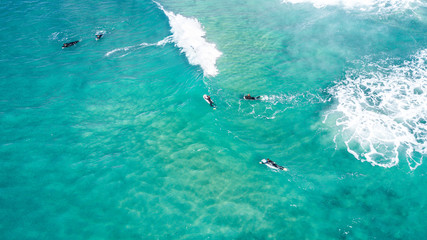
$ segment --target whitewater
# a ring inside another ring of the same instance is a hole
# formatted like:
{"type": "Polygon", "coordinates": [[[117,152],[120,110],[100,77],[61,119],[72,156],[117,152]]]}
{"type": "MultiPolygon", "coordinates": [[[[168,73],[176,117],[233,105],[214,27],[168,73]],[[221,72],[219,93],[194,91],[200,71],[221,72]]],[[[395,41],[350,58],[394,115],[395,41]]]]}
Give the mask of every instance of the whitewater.
{"type": "MultiPolygon", "coordinates": [[[[173,42],[186,56],[190,64],[200,66],[203,70],[204,76],[215,76],[219,73],[215,63],[222,53],[217,49],[215,44],[207,42],[205,37],[206,33],[199,21],[195,18],[188,18],[170,11],[166,11],[162,5],[154,1],[157,5],[164,13],[168,17],[172,35],[165,38],[156,43],[142,43],[135,46],[129,46],[115,49],[106,53],[105,56],[108,56],[122,52],[134,51],[140,48],[155,46],[164,46],[165,44],[173,42]]],[[[120,57],[124,57],[128,54],[121,54],[120,57]]]]}
{"type": "Polygon", "coordinates": [[[346,79],[330,89],[330,93],[337,99],[338,105],[332,112],[342,113],[337,116],[336,124],[340,129],[340,133],[348,151],[358,159],[370,162],[371,164],[386,167],[396,166],[401,158],[405,159],[412,170],[416,169],[422,162],[423,158],[427,155],[427,137],[426,133],[427,127],[426,119],[427,113],[427,73],[426,69],[427,51],[423,50],[413,56],[412,60],[404,61],[400,64],[390,64],[391,60],[386,60],[379,63],[361,63],[366,65],[365,69],[371,69],[375,71],[348,71],[346,79]]]}

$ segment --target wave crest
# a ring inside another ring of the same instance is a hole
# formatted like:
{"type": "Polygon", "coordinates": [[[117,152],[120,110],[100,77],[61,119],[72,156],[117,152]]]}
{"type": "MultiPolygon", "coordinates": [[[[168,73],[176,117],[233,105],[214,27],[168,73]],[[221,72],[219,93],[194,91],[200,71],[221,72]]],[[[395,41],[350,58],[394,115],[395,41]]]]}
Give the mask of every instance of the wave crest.
{"type": "Polygon", "coordinates": [[[199,65],[203,70],[205,76],[215,76],[218,74],[218,70],[216,66],[216,60],[223,54],[217,49],[215,44],[207,42],[205,38],[206,33],[199,21],[195,18],[188,18],[178,14],[174,14],[173,12],[167,11],[159,3],[155,2],[158,6],[165,14],[168,17],[170,26],[171,26],[172,38],[175,43],[185,54],[190,64],[195,65],[199,65]]]}

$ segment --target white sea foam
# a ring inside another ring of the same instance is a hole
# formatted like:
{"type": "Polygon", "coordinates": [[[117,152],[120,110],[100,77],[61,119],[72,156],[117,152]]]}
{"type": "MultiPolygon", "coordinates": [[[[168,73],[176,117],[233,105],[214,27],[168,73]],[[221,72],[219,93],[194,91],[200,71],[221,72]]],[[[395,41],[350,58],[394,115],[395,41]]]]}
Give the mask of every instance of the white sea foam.
{"type": "Polygon", "coordinates": [[[410,9],[412,10],[420,6],[426,5],[420,0],[282,0],[282,3],[291,3],[295,4],[302,3],[311,3],[314,7],[319,8],[330,6],[341,6],[347,9],[355,9],[365,11],[388,12],[393,12],[401,10],[410,9]]]}
{"type": "Polygon", "coordinates": [[[165,14],[168,17],[170,26],[171,26],[172,38],[175,43],[185,54],[190,64],[195,65],[199,65],[203,70],[205,76],[214,76],[218,74],[218,70],[215,63],[222,53],[217,49],[215,44],[207,42],[205,38],[206,33],[199,21],[195,18],[188,18],[178,14],[174,14],[173,12],[167,11],[159,3],[155,2],[158,6],[165,14]]]}
{"type": "Polygon", "coordinates": [[[65,41],[68,39],[67,34],[63,32],[56,32],[52,33],[49,37],[49,40],[56,41],[60,42],[65,41]]]}
{"type": "Polygon", "coordinates": [[[136,45],[119,48],[117,48],[106,53],[105,56],[110,56],[114,54],[120,54],[120,57],[127,55],[129,52],[129,51],[147,47],[152,46],[163,46],[168,43],[172,42],[172,36],[169,36],[156,43],[143,43],[136,45]]]}
{"type": "Polygon", "coordinates": [[[330,89],[330,93],[337,101],[336,109],[327,112],[325,121],[329,118],[335,122],[339,132],[335,137],[340,136],[347,147],[348,152],[361,161],[367,161],[374,165],[385,167],[391,167],[397,165],[399,161],[405,159],[412,171],[422,164],[423,159],[427,154],[427,71],[426,67],[427,49],[419,52],[410,60],[397,65],[391,64],[391,60],[387,60],[380,63],[366,64],[366,67],[374,70],[358,72],[354,71],[349,71],[345,80],[330,89]]]}
{"type": "Polygon", "coordinates": [[[55,32],[51,34],[49,38],[51,40],[58,40],[58,35],[59,37],[60,32],[55,32]]]}

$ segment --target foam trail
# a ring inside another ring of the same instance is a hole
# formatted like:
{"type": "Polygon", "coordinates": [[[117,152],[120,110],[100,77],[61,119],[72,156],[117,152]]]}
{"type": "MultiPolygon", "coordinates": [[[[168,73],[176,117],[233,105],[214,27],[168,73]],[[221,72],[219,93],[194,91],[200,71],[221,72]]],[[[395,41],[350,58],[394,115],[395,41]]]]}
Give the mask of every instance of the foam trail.
{"type": "Polygon", "coordinates": [[[414,10],[419,6],[423,6],[427,5],[420,0],[282,0],[282,3],[290,3],[294,4],[305,3],[311,3],[314,7],[319,8],[330,6],[340,6],[346,9],[355,9],[365,11],[375,11],[379,13],[384,12],[389,13],[407,9],[414,10]]]}
{"type": "Polygon", "coordinates": [[[238,111],[246,114],[251,115],[255,118],[275,119],[277,115],[284,113],[289,109],[304,105],[323,103],[330,101],[330,97],[322,97],[319,93],[305,92],[306,93],[290,94],[281,94],[261,95],[259,100],[254,101],[250,100],[250,101],[241,99],[239,102],[239,106],[238,111]]]}
{"type": "Polygon", "coordinates": [[[185,54],[190,64],[195,65],[199,65],[203,70],[205,76],[215,76],[218,74],[218,70],[216,66],[216,60],[223,54],[217,49],[215,44],[207,42],[205,38],[206,33],[199,21],[195,18],[188,18],[178,14],[165,10],[161,4],[155,2],[158,6],[165,14],[168,17],[170,26],[171,26],[172,38],[175,43],[185,54]]]}
{"type": "Polygon", "coordinates": [[[263,95],[260,96],[260,100],[272,103],[274,105],[275,105],[279,103],[285,104],[283,103],[291,103],[295,105],[299,103],[311,103],[309,104],[323,103],[328,101],[331,99],[323,97],[317,93],[305,92],[306,93],[301,93],[293,95],[289,94],[263,95]]]}
{"type": "Polygon", "coordinates": [[[425,63],[427,59],[427,48],[416,54],[411,61],[406,61],[402,64],[396,65],[388,63],[389,60],[374,64],[370,63],[367,67],[375,69],[373,71],[353,72],[349,71],[345,80],[330,89],[330,93],[338,102],[336,109],[327,112],[327,116],[332,115],[336,125],[349,153],[359,160],[367,161],[374,165],[385,167],[391,167],[397,165],[400,159],[406,159],[411,170],[416,169],[427,154],[427,71],[425,63]]]}
{"type": "Polygon", "coordinates": [[[115,53],[121,53],[125,52],[125,53],[131,50],[152,46],[163,46],[166,44],[171,42],[173,37],[169,36],[156,43],[142,43],[137,45],[124,47],[115,49],[110,51],[105,54],[107,57],[115,53]]]}

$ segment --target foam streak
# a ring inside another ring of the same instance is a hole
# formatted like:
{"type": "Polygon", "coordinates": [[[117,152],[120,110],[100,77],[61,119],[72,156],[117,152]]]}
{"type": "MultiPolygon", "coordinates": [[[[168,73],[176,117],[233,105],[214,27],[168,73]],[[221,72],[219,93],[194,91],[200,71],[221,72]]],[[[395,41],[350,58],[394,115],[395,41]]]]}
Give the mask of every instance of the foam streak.
{"type": "Polygon", "coordinates": [[[137,45],[124,47],[115,49],[108,52],[104,55],[107,57],[113,54],[118,53],[123,53],[121,56],[129,54],[127,52],[131,50],[135,50],[141,48],[143,48],[151,46],[163,46],[166,44],[171,42],[171,36],[169,36],[156,43],[142,43],[137,45]]]}

